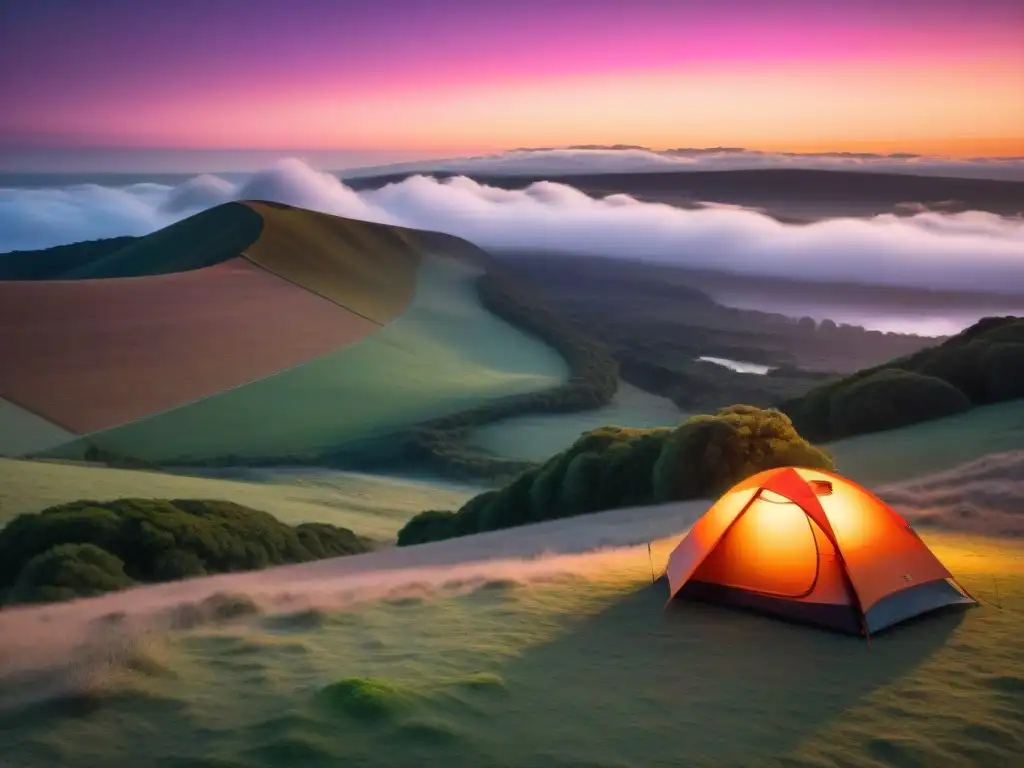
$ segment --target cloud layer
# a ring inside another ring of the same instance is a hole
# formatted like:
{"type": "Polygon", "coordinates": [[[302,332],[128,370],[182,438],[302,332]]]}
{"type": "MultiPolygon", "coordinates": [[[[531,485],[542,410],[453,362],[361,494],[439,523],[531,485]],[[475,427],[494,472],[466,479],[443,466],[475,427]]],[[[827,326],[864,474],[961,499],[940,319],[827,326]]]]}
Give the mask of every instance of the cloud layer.
{"type": "Polygon", "coordinates": [[[344,175],[351,178],[385,174],[442,172],[505,175],[561,175],[599,173],[700,171],[790,168],[899,173],[917,175],[1024,181],[1024,157],[980,158],[960,158],[933,157],[903,153],[886,155],[869,153],[773,153],[734,148],[652,150],[640,147],[610,148],[520,149],[493,155],[395,164],[360,168],[347,171],[344,175]]]}
{"type": "Polygon", "coordinates": [[[759,274],[942,288],[983,289],[1024,294],[1024,221],[976,211],[954,214],[927,212],[908,217],[884,215],[868,219],[834,219],[803,226],[787,225],[754,211],[723,205],[693,211],[639,201],[622,194],[596,200],[562,183],[540,182],[518,191],[500,190],[459,176],[442,182],[422,175],[372,191],[355,192],[330,174],[318,172],[296,159],[285,159],[237,184],[212,176],[199,176],[179,185],[138,184],[119,188],[85,185],[56,189],[0,189],[0,251],[37,249],[86,239],[145,234],[212,205],[235,199],[265,199],[350,217],[452,233],[491,249],[546,249],[759,274]]]}

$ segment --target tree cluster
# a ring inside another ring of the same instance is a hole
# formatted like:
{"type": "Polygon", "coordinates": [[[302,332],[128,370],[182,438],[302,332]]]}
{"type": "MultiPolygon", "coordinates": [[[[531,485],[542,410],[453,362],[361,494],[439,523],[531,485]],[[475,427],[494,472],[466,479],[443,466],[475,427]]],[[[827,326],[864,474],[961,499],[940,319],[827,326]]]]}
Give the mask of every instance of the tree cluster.
{"type": "Polygon", "coordinates": [[[547,460],[542,466],[529,469],[505,487],[475,496],[456,512],[432,510],[414,516],[398,534],[398,545],[403,546],[621,507],[714,496],[756,472],[779,466],[833,467],[831,455],[802,439],[784,413],[737,404],[712,415],[694,416],[675,428],[640,429],[608,426],[584,433],[571,447],[547,460]]]}
{"type": "Polygon", "coordinates": [[[256,570],[274,565],[303,562],[370,551],[372,543],[347,529],[321,523],[306,523],[292,528],[269,514],[226,501],[130,499],[101,502],[81,500],[18,516],[0,530],[0,603],[47,602],[89,596],[148,583],[164,582],[219,573],[256,570]]]}
{"type": "Polygon", "coordinates": [[[989,317],[939,344],[815,388],[804,395],[778,403],[778,408],[789,415],[797,429],[811,440],[824,441],[901,427],[962,412],[974,407],[1024,397],[1024,317],[989,317]]]}

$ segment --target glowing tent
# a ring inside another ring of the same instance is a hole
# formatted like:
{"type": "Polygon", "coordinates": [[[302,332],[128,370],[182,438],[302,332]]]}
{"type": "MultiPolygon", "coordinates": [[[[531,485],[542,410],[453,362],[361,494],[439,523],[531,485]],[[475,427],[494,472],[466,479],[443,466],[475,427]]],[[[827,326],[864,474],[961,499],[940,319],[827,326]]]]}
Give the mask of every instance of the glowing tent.
{"type": "Polygon", "coordinates": [[[701,517],[671,554],[665,573],[670,586],[670,600],[678,596],[746,608],[864,636],[912,617],[944,606],[976,603],[898,513],[858,484],[827,471],[788,467],[764,471],[734,486],[701,517]]]}

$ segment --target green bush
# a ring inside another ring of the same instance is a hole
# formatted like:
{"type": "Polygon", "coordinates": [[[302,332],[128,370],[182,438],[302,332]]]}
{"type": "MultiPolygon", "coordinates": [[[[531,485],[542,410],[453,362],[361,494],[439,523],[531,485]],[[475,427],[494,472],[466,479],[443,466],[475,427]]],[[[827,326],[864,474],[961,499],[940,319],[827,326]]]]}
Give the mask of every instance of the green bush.
{"type": "Polygon", "coordinates": [[[963,412],[971,407],[971,402],[963,392],[942,379],[896,369],[879,371],[840,390],[831,399],[829,419],[830,433],[836,437],[886,430],[963,412]]]}
{"type": "Polygon", "coordinates": [[[138,583],[124,573],[124,564],[119,558],[92,544],[63,544],[51,548],[29,559],[21,569],[16,580],[8,593],[8,600],[13,603],[51,602],[101,594],[134,586],[138,583]]]}
{"type": "Polygon", "coordinates": [[[398,534],[398,546],[417,544],[447,538],[443,534],[450,526],[454,513],[450,511],[429,510],[415,516],[398,534]]]}
{"type": "Polygon", "coordinates": [[[960,412],[973,406],[1024,397],[1024,319],[1015,317],[989,317],[937,345],[813,389],[800,397],[779,403],[778,408],[790,416],[797,429],[810,440],[822,441],[895,428],[960,412]]]}
{"type": "Polygon", "coordinates": [[[986,399],[996,402],[1024,397],[1024,343],[997,342],[988,346],[981,360],[986,399]]]}
{"type": "Polygon", "coordinates": [[[802,439],[784,413],[747,406],[732,406],[712,416],[692,417],[677,428],[638,429],[607,426],[582,434],[570,448],[552,457],[541,466],[524,472],[506,487],[476,496],[455,513],[429,511],[413,517],[398,535],[398,545],[403,546],[615,508],[716,495],[738,481],[767,468],[791,465],[832,468],[831,456],[802,439]]]}
{"type": "Polygon", "coordinates": [[[984,375],[981,363],[989,345],[982,341],[973,341],[965,344],[942,348],[940,354],[935,354],[922,359],[919,364],[908,368],[911,372],[939,379],[956,388],[973,402],[980,403],[986,402],[984,375]]]}
{"type": "Polygon", "coordinates": [[[810,444],[797,433],[788,417],[777,411],[739,405],[720,410],[715,416],[694,416],[673,432],[653,469],[653,487],[655,501],[667,501],[719,494],[741,480],[766,469],[781,466],[802,466],[832,468],[832,459],[826,452],[810,444]]]}
{"type": "Polygon", "coordinates": [[[53,600],[92,595],[141,583],[163,582],[210,574],[253,570],[279,564],[296,563],[368,551],[371,543],[347,529],[319,523],[288,526],[267,513],[224,501],[122,499],[108,502],[78,501],[17,517],[0,531],[0,592],[6,592],[7,599],[20,601],[53,600]]]}

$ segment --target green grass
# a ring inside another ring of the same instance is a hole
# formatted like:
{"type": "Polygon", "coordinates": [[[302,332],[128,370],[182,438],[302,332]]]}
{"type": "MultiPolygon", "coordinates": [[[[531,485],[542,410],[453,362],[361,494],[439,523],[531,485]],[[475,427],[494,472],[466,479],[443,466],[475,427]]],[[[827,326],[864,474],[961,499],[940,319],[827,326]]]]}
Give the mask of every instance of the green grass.
{"type": "MultiPolygon", "coordinates": [[[[380,539],[392,538],[408,519],[425,509],[456,509],[478,491],[432,484],[321,470],[252,470],[256,483],[57,463],[0,459],[0,525],[13,515],[83,498],[107,499],[120,497],[219,498],[268,511],[289,524],[320,520],[351,528],[358,533],[380,539]]],[[[989,453],[1024,448],[1024,403],[1020,401],[975,409],[962,415],[878,434],[847,439],[827,446],[836,458],[838,471],[871,487],[943,470],[989,453]]]]}
{"type": "MultiPolygon", "coordinates": [[[[1016,764],[1024,739],[1024,545],[928,531],[924,540],[983,605],[963,613],[936,614],[876,636],[872,643],[713,606],[674,604],[664,611],[664,593],[651,585],[646,547],[588,554],[547,565],[544,560],[375,572],[357,582],[331,576],[332,562],[310,576],[308,602],[264,613],[243,593],[222,596],[219,611],[192,610],[190,628],[135,637],[119,634],[117,611],[102,621],[48,607],[50,621],[0,614],[0,651],[19,664],[0,676],[0,752],[22,767],[151,765],[160,768],[317,768],[338,765],[588,768],[708,767],[798,768],[984,768],[1016,764]],[[376,589],[364,602],[337,608],[361,589],[376,589]],[[66,641],[70,646],[44,664],[49,643],[66,641]],[[225,624],[202,619],[212,612],[235,618],[225,624]]],[[[72,498],[129,495],[224,498],[272,512],[288,523],[318,518],[370,535],[391,531],[419,508],[453,508],[469,495],[383,479],[304,471],[262,471],[263,485],[49,463],[0,460],[0,512],[5,515],[72,498]]],[[[1014,402],[915,427],[835,443],[840,468],[865,483],[907,478],[996,450],[1024,447],[1024,406],[1014,402]]],[[[600,541],[667,525],[634,510],[614,529],[616,513],[551,522],[548,537],[600,541]]],[[[524,528],[437,545],[473,548],[502,537],[540,536],[524,528]]],[[[661,568],[678,536],[653,543],[654,568],[661,568]]],[[[427,547],[381,553],[425,554],[427,547]]],[[[283,595],[303,586],[285,579],[283,595]]]]}
{"type": "Polygon", "coordinates": [[[684,413],[668,399],[651,394],[622,381],[611,403],[595,410],[573,413],[522,415],[474,429],[467,445],[507,458],[541,462],[568,447],[584,432],[609,424],[643,428],[663,426],[675,426],[691,414],[684,413]]]}
{"type": "Polygon", "coordinates": [[[0,526],[19,514],[81,499],[106,500],[125,497],[222,499],[269,512],[286,524],[297,525],[306,522],[325,522],[349,528],[362,535],[381,540],[392,539],[403,524],[426,505],[458,506],[471,496],[472,492],[415,482],[333,472],[316,473],[279,471],[255,474],[263,482],[246,482],[51,462],[0,459],[0,526]]]}
{"type": "Polygon", "coordinates": [[[480,304],[473,285],[476,270],[449,259],[429,258],[420,268],[416,297],[405,314],[363,340],[317,360],[227,392],[120,427],[91,435],[55,453],[66,457],[81,458],[86,441],[112,454],[154,462],[192,461],[233,456],[246,458],[285,457],[314,453],[359,440],[383,436],[429,419],[457,412],[500,397],[543,390],[560,384],[568,377],[568,366],[555,350],[487,312],[480,304]],[[272,411],[272,420],[258,417],[272,411]]]}
{"type": "Polygon", "coordinates": [[[682,603],[663,611],[664,591],[649,585],[646,552],[589,556],[576,572],[551,581],[494,579],[467,590],[425,592],[409,587],[407,595],[336,613],[311,610],[284,616],[247,615],[225,626],[204,626],[138,642],[103,660],[81,665],[73,695],[25,705],[29,681],[0,681],[0,750],[21,767],[146,765],[161,768],[318,768],[337,765],[568,768],[714,767],[893,768],[1014,765],[1024,739],[1024,551],[964,537],[934,536],[927,539],[971,591],[991,599],[993,579],[998,579],[1001,609],[986,605],[966,612],[934,615],[865,641],[719,608],[682,603]]]}
{"type": "Polygon", "coordinates": [[[968,412],[899,429],[849,438],[824,445],[835,457],[837,471],[860,482],[871,485],[902,480],[929,473],[939,472],[990,453],[1024,449],[1024,399],[975,408],[968,412]]]}

